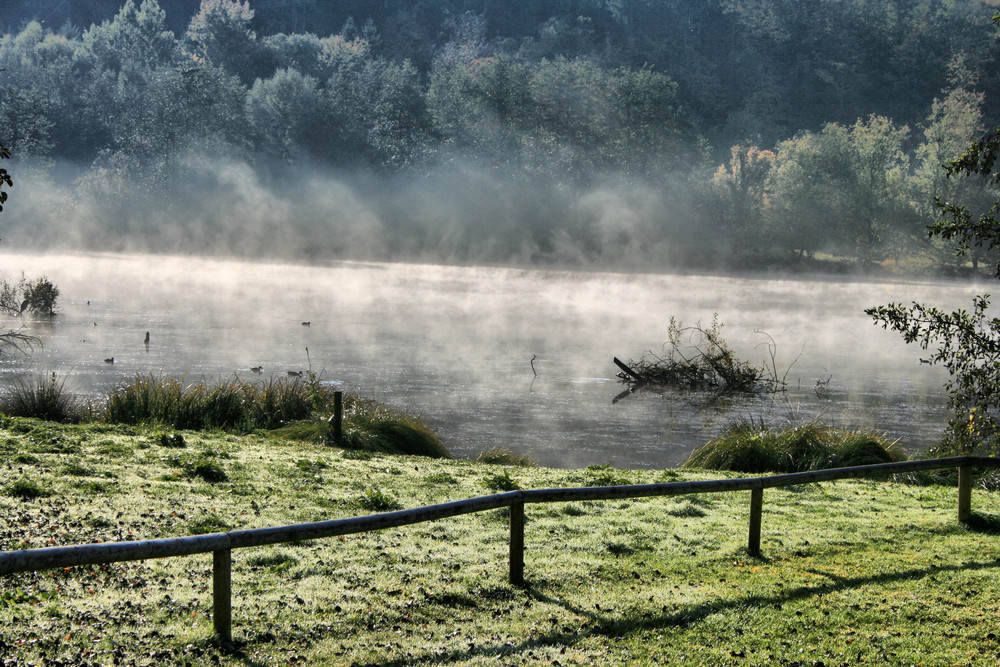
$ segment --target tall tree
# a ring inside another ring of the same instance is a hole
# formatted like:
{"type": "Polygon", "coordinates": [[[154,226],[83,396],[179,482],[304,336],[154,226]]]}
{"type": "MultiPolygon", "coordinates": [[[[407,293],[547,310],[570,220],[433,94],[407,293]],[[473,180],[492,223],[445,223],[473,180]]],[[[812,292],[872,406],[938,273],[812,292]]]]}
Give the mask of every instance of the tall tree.
{"type": "Polygon", "coordinates": [[[728,163],[720,166],[713,177],[713,188],[718,199],[718,215],[722,224],[731,240],[731,253],[737,257],[748,259],[767,250],[763,241],[765,237],[765,216],[769,206],[769,182],[776,155],[771,150],[762,150],[755,146],[734,146],[731,150],[731,157],[728,163]]]}
{"type": "Polygon", "coordinates": [[[281,69],[270,79],[256,81],[250,91],[246,101],[246,117],[256,139],[255,143],[267,154],[287,163],[295,162],[298,158],[312,154],[321,156],[326,148],[328,127],[316,121],[322,117],[324,105],[323,95],[315,78],[303,75],[294,69],[281,69]]]}
{"type": "Polygon", "coordinates": [[[137,8],[133,0],[127,0],[113,20],[93,26],[84,33],[83,40],[85,48],[94,56],[100,68],[115,73],[140,73],[171,63],[175,48],[174,34],[166,28],[165,13],[155,0],[143,0],[137,8]]]}
{"type": "MultiPolygon", "coordinates": [[[[924,139],[916,149],[917,167],[915,178],[916,197],[921,204],[921,213],[928,225],[932,223],[940,211],[935,202],[961,202],[977,216],[986,211],[997,198],[996,189],[979,177],[947,172],[943,167],[952,159],[963,152],[982,131],[982,106],[984,94],[974,91],[975,76],[965,65],[963,57],[953,59],[951,83],[940,98],[935,98],[923,133],[924,139]]],[[[989,252],[981,246],[973,244],[966,250],[974,271],[978,270],[979,261],[989,252]]],[[[953,254],[953,248],[938,237],[934,247],[939,250],[939,261],[946,262],[946,255],[953,254]]],[[[958,257],[958,262],[965,263],[964,254],[958,257]]]]}
{"type": "Polygon", "coordinates": [[[186,45],[197,61],[210,64],[238,77],[249,86],[257,78],[271,74],[265,70],[264,51],[251,24],[254,14],[248,3],[231,0],[202,0],[199,12],[192,18],[185,37],[186,45]]]}
{"type": "MultiPolygon", "coordinates": [[[[13,351],[25,354],[36,345],[40,344],[40,340],[35,336],[25,333],[22,328],[18,330],[9,330],[0,334],[0,355],[13,351]]],[[[12,187],[13,182],[6,168],[0,168],[0,211],[3,211],[3,204],[7,199],[7,193],[3,187],[12,187]]],[[[4,280],[0,280],[0,300],[6,301],[8,296],[14,292],[12,286],[4,280]]],[[[0,159],[9,159],[11,155],[10,150],[0,144],[0,159]]],[[[24,306],[20,306],[20,311],[24,311],[24,306]]]]}
{"type": "MultiPolygon", "coordinates": [[[[934,348],[930,360],[943,365],[950,372],[947,386],[952,413],[947,434],[939,450],[945,452],[1000,454],[1000,319],[989,312],[989,294],[974,297],[971,312],[961,309],[950,312],[914,302],[911,306],[894,303],[865,310],[877,324],[900,333],[907,343],[917,343],[924,349],[934,348]]],[[[978,247],[993,249],[1000,246],[1000,198],[987,210],[977,214],[963,203],[942,200],[939,196],[936,203],[944,216],[930,227],[930,234],[958,243],[959,254],[965,254],[978,247]]],[[[1000,172],[996,168],[1000,147],[1000,126],[973,142],[963,154],[947,164],[945,171],[948,178],[979,177],[994,186],[1000,185],[1000,172]]],[[[994,277],[1000,278],[1000,259],[993,269],[994,277]]],[[[1000,14],[992,20],[1000,27],[1000,14]]]]}
{"type": "Polygon", "coordinates": [[[823,249],[865,261],[876,261],[900,251],[894,245],[912,237],[917,230],[914,224],[915,215],[910,206],[907,186],[908,156],[903,147],[910,131],[905,127],[897,127],[886,117],[872,116],[849,127],[829,123],[818,133],[805,132],[779,144],[773,178],[774,218],[778,234],[794,250],[805,253],[823,249]]]}

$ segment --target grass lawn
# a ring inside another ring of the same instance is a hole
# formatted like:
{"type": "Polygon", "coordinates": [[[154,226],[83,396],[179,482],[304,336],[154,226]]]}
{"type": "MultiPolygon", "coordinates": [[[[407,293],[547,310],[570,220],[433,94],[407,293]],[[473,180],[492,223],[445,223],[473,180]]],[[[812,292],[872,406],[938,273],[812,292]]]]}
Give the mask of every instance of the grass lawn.
{"type": "MultiPolygon", "coordinates": [[[[848,480],[765,491],[761,558],[749,558],[746,549],[749,492],[526,506],[524,589],[507,584],[508,516],[500,510],[374,533],[233,551],[233,646],[220,646],[211,635],[211,554],[6,576],[0,590],[0,665],[410,665],[597,665],[644,664],[707,665],[980,665],[1000,662],[1000,529],[1000,494],[977,489],[972,496],[977,529],[957,523],[955,488],[848,480]]],[[[256,435],[181,432],[181,439],[136,427],[99,425],[67,426],[16,418],[0,427],[0,550],[185,535],[355,516],[399,506],[408,508],[493,493],[499,487],[531,488],[723,478],[727,473],[699,471],[554,470],[391,455],[351,456],[329,447],[256,435]]]]}

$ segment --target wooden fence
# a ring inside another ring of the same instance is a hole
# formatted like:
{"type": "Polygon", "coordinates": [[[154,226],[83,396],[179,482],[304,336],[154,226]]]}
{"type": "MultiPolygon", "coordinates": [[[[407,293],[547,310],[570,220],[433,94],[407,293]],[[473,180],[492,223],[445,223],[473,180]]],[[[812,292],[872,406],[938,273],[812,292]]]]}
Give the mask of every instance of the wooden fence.
{"type": "Polygon", "coordinates": [[[506,507],[510,508],[509,579],[514,586],[524,584],[524,504],[602,500],[742,491],[750,491],[748,550],[751,555],[759,554],[764,489],[849,478],[857,478],[958,467],[958,521],[968,523],[971,513],[972,468],[977,467],[1000,467],[1000,458],[962,456],[947,458],[831,469],[761,477],[636,485],[521,490],[416,508],[360,517],[205,535],[0,552],[0,575],[19,572],[207,553],[213,553],[213,627],[222,641],[232,641],[231,579],[232,549],[324,538],[380,530],[506,507]]]}

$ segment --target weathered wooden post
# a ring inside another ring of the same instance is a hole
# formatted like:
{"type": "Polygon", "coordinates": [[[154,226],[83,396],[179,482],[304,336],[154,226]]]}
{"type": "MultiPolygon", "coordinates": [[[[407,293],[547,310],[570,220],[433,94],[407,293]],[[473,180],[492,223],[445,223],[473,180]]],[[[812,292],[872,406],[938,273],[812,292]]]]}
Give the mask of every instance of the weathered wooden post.
{"type": "Polygon", "coordinates": [[[332,429],[333,442],[337,447],[342,446],[343,422],[343,395],[341,391],[334,391],[334,414],[330,421],[332,429]]]}
{"type": "Polygon", "coordinates": [[[758,556],[760,553],[760,544],[761,522],[763,499],[763,488],[760,487],[751,489],[749,525],[748,551],[751,556],[758,556]]]}
{"type": "Polygon", "coordinates": [[[972,471],[971,466],[961,464],[958,468],[958,519],[960,523],[968,524],[971,518],[971,501],[972,479],[972,471]]]}
{"type": "Polygon", "coordinates": [[[524,502],[515,502],[510,505],[510,532],[509,555],[509,567],[510,571],[509,578],[511,584],[517,586],[523,585],[524,581],[523,573],[524,569],[524,502]]]}
{"type": "Polygon", "coordinates": [[[231,549],[214,550],[213,555],[213,626],[221,642],[232,642],[231,597],[231,549]]]}

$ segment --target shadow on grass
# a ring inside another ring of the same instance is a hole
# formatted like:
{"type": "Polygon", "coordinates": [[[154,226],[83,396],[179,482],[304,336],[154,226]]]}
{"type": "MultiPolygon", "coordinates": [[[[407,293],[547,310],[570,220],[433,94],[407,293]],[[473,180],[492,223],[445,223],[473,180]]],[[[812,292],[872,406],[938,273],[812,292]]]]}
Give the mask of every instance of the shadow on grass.
{"type": "Polygon", "coordinates": [[[216,638],[211,642],[219,648],[222,655],[226,655],[230,658],[241,662],[248,667],[265,667],[266,662],[260,662],[254,659],[243,650],[248,646],[247,642],[240,641],[228,642],[221,642],[216,638]]]}
{"type": "MultiPolygon", "coordinates": [[[[813,586],[802,586],[771,596],[756,595],[691,605],[673,612],[656,615],[645,615],[641,618],[611,618],[612,610],[593,610],[576,607],[537,588],[529,583],[525,589],[530,597],[539,602],[560,606],[570,612],[588,618],[591,623],[584,623],[575,631],[567,632],[565,628],[538,635],[519,644],[479,645],[467,650],[440,651],[423,655],[362,664],[357,667],[392,667],[417,664],[439,664],[476,658],[495,658],[516,655],[528,650],[556,646],[570,647],[592,636],[616,637],[659,629],[688,627],[714,614],[735,608],[758,607],[773,607],[816,596],[873,585],[883,585],[920,579],[929,575],[950,572],[1000,569],[1000,560],[949,566],[940,566],[885,573],[874,576],[846,578],[816,570],[812,572],[828,577],[829,582],[813,586]]],[[[1000,530],[1000,517],[988,515],[992,529],[1000,530]]]]}
{"type": "Polygon", "coordinates": [[[967,524],[968,529],[975,532],[993,535],[1000,534],[1000,516],[992,514],[973,512],[967,524]]]}

